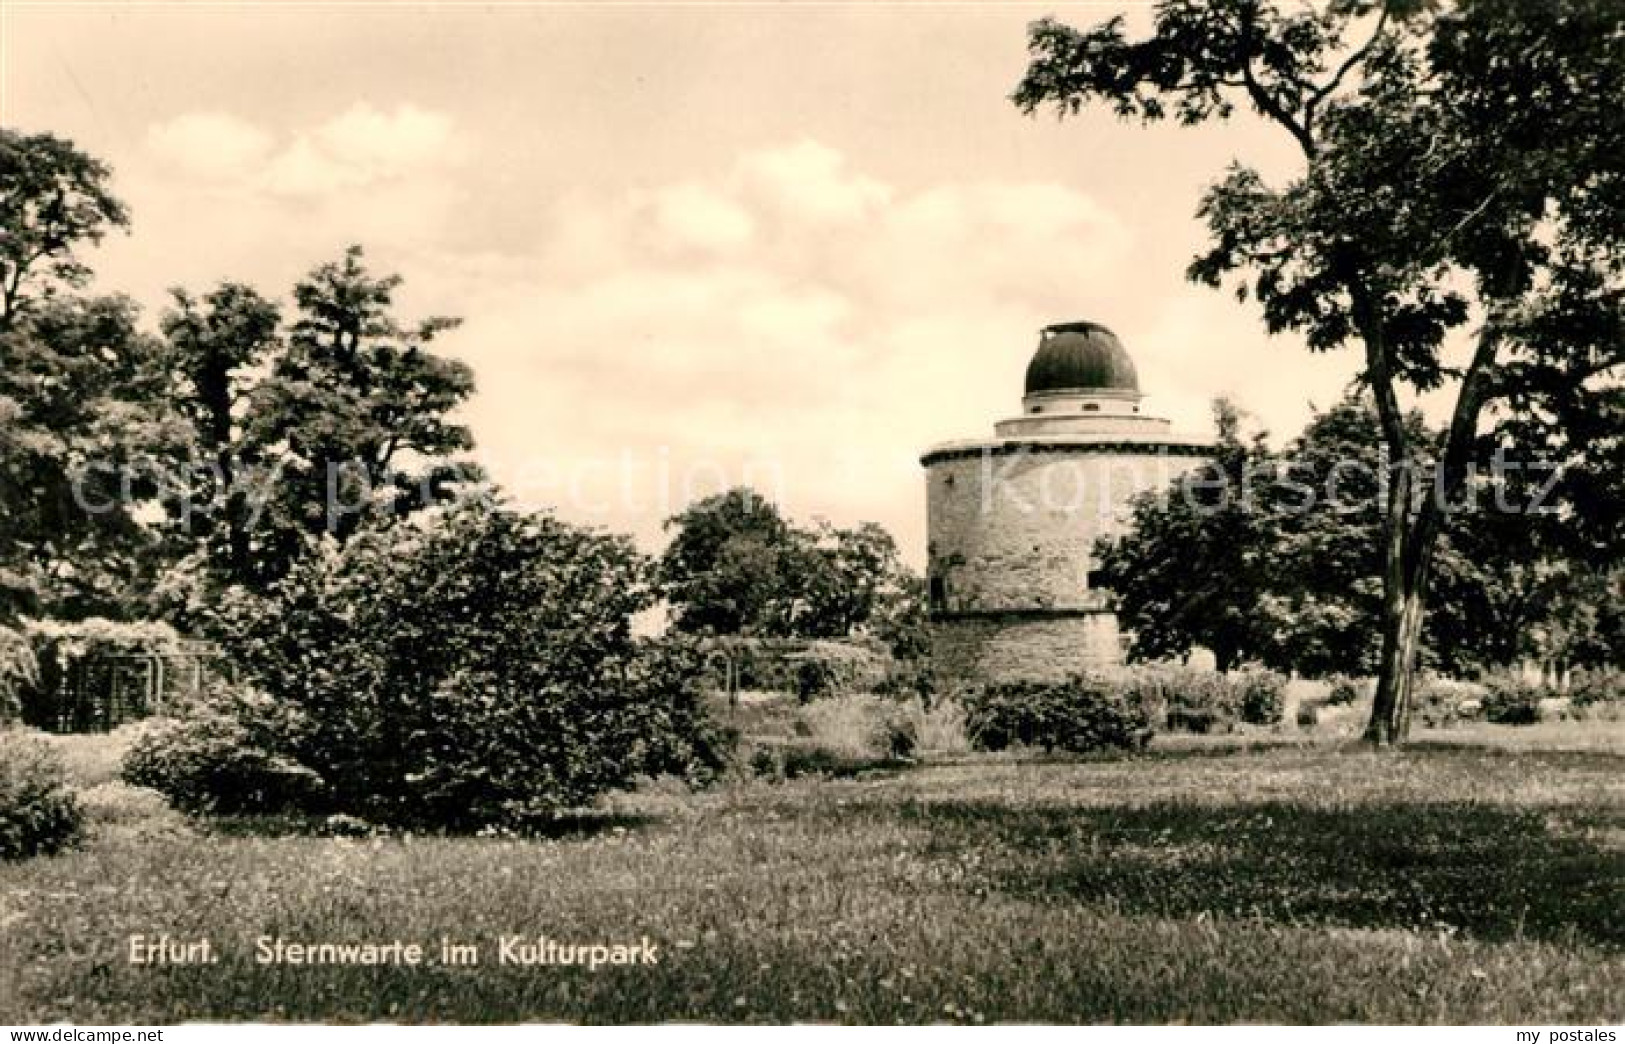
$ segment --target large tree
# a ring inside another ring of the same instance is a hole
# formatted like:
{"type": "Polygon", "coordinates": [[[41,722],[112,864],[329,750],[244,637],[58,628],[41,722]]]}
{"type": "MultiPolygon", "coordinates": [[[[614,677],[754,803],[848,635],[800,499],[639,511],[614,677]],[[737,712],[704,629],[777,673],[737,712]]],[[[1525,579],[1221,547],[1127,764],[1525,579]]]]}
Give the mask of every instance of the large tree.
{"type": "Polygon", "coordinates": [[[91,615],[119,616],[136,609],[134,596],[157,563],[157,544],[144,510],[161,492],[160,478],[185,440],[181,427],[163,398],[157,365],[161,347],[136,327],[136,307],[124,297],[82,298],[63,295],[32,307],[0,330],[0,618],[20,613],[76,618],[91,615]]]}
{"type": "Polygon", "coordinates": [[[399,276],[376,276],[367,269],[360,247],[351,247],[341,260],[316,267],[294,290],[295,318],[284,326],[278,308],[250,287],[225,282],[200,298],[179,290],[161,324],[168,340],[172,394],[192,423],[193,453],[188,481],[170,505],[215,581],[262,587],[284,576],[313,543],[329,536],[343,543],[371,521],[404,515],[443,501],[478,472],[461,454],[472,446],[471,433],[451,417],[473,391],[472,373],[464,364],[433,353],[430,342],[457,323],[440,317],[409,325],[393,314],[399,276]]]}
{"type": "Polygon", "coordinates": [[[921,646],[911,608],[919,604],[919,584],[901,562],[894,539],[883,527],[869,522],[848,530],[820,521],[808,529],[788,521],[775,504],[756,491],[742,486],[698,501],[666,522],[673,536],[658,565],[659,584],[673,611],[673,627],[685,632],[782,638],[841,638],[860,633],[874,634],[905,658],[920,655],[921,646]]]}
{"type": "Polygon", "coordinates": [[[1261,433],[1243,436],[1244,415],[1233,403],[1220,399],[1214,409],[1218,437],[1213,459],[1175,482],[1169,489],[1149,492],[1135,502],[1129,529],[1119,537],[1103,539],[1095,549],[1101,585],[1113,592],[1119,614],[1132,633],[1130,657],[1141,660],[1183,657],[1197,644],[1212,650],[1219,670],[1229,670],[1244,660],[1260,658],[1264,647],[1257,606],[1268,595],[1271,564],[1267,559],[1276,537],[1267,512],[1255,510],[1250,500],[1253,479],[1267,474],[1274,461],[1261,433]]]}
{"type": "Polygon", "coordinates": [[[472,372],[466,365],[431,351],[436,336],[458,326],[461,320],[439,317],[406,324],[394,315],[394,296],[403,279],[398,275],[376,276],[365,267],[361,247],[351,246],[340,261],[320,265],[294,287],[296,316],[289,331],[287,351],[278,359],[271,377],[255,389],[249,435],[263,445],[287,445],[278,485],[292,499],[283,505],[290,521],[297,519],[306,531],[346,538],[371,515],[394,516],[444,499],[458,482],[472,478],[477,471],[457,456],[472,447],[472,434],[452,416],[474,390],[472,372]]]}
{"type": "Polygon", "coordinates": [[[1258,301],[1270,331],[1300,330],[1313,350],[1360,346],[1360,378],[1374,397],[1392,469],[1384,503],[1381,647],[1377,695],[1366,737],[1378,746],[1402,743],[1409,730],[1411,689],[1440,534],[1480,447],[1479,426],[1487,406],[1539,416],[1559,427],[1603,412],[1624,360],[1625,114],[1616,103],[1625,87],[1625,9],[1612,0],[1463,0],[1450,4],[1335,0],[1321,9],[1284,9],[1267,0],[1161,0],[1148,39],[1129,41],[1120,17],[1083,32],[1046,19],[1030,29],[1031,63],[1013,98],[1027,112],[1049,104],[1068,114],[1098,100],[1125,117],[1154,122],[1172,116],[1189,125],[1228,117],[1242,104],[1292,138],[1303,161],[1297,174],[1278,187],[1238,161],[1208,190],[1199,209],[1215,242],[1190,268],[1190,277],[1215,286],[1240,273],[1252,277],[1237,289],[1258,301]],[[1455,393],[1450,422],[1436,463],[1425,463],[1405,424],[1404,392],[1449,388],[1455,393]],[[1474,322],[1467,361],[1457,365],[1446,350],[1449,333],[1474,322]]]}
{"type": "MultiPolygon", "coordinates": [[[[1242,437],[1243,414],[1223,399],[1216,406],[1219,433],[1214,460],[1136,501],[1128,530],[1096,548],[1103,584],[1114,592],[1118,613],[1132,635],[1130,655],[1137,659],[1181,657],[1198,645],[1211,649],[1222,671],[1249,660],[1310,675],[1375,670],[1381,610],[1382,511],[1379,498],[1382,440],[1372,404],[1363,396],[1351,395],[1316,416],[1280,452],[1269,448],[1262,433],[1242,437]]],[[[1449,610],[1430,619],[1433,664],[1458,669],[1476,663],[1480,635],[1449,610]]],[[[1456,588],[1491,582],[1482,569],[1461,580],[1460,558],[1447,540],[1439,553],[1444,573],[1456,588]]],[[[1421,444],[1435,440],[1417,413],[1407,416],[1408,437],[1421,444]]]]}
{"type": "Polygon", "coordinates": [[[128,209],[110,192],[110,169],[69,142],[49,134],[28,135],[0,127],[0,328],[7,327],[32,303],[62,289],[83,286],[91,271],[75,252],[79,246],[98,243],[109,229],[128,227],[128,209]]]}
{"type": "Polygon", "coordinates": [[[76,292],[91,276],[78,251],[128,222],[125,206],[110,193],[108,168],[63,139],[0,129],[0,621],[23,613],[67,616],[118,615],[131,609],[132,594],[153,567],[154,535],[146,525],[142,506],[156,496],[163,462],[183,441],[159,386],[159,343],[139,330],[135,304],[122,296],[83,297],[76,292]]]}
{"type": "Polygon", "coordinates": [[[683,632],[775,636],[785,633],[788,615],[788,588],[796,547],[793,529],[774,503],[752,489],[740,487],[696,501],[664,524],[673,535],[658,564],[657,577],[663,595],[672,608],[674,627],[683,632]]]}
{"type": "Polygon", "coordinates": [[[192,452],[181,484],[170,503],[186,541],[200,548],[215,570],[230,582],[252,582],[262,574],[275,572],[259,553],[256,529],[269,492],[264,480],[264,455],[245,442],[243,428],[256,378],[281,346],[279,309],[250,286],[224,282],[200,299],[182,290],[172,290],[174,307],[160,321],[169,346],[170,373],[175,399],[192,426],[192,452]]]}

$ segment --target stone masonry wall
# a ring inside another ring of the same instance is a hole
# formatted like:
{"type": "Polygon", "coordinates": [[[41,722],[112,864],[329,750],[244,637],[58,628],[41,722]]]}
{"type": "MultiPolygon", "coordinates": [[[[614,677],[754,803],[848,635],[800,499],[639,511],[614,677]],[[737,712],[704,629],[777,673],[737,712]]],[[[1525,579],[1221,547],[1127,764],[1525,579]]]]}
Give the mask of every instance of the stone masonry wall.
{"type": "Polygon", "coordinates": [[[1115,615],[1109,612],[1062,616],[966,618],[939,620],[932,625],[934,667],[948,686],[961,682],[1058,681],[1075,674],[1104,670],[1120,665],[1122,657],[1115,615]]]}
{"type": "Polygon", "coordinates": [[[1129,500],[1138,492],[1166,487],[1175,477],[1200,462],[1198,456],[1102,451],[1080,447],[1057,451],[978,454],[934,460],[927,469],[929,575],[940,598],[935,610],[949,614],[1009,610],[1104,608],[1103,596],[1087,589],[1093,546],[1099,536],[1120,532],[1127,518],[1129,500]]]}

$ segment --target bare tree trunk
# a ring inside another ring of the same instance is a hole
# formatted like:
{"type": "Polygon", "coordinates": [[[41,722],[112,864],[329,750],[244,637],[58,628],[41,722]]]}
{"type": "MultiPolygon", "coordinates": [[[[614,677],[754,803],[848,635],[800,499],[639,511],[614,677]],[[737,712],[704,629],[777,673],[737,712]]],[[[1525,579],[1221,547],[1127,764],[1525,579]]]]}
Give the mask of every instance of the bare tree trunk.
{"type": "Polygon", "coordinates": [[[1399,746],[1408,738],[1412,705],[1411,695],[1426,609],[1429,568],[1432,556],[1430,547],[1419,555],[1414,568],[1406,568],[1397,585],[1385,601],[1383,645],[1372,715],[1365,734],[1366,740],[1379,747],[1399,746]]]}
{"type": "Polygon", "coordinates": [[[1402,745],[1408,731],[1411,685],[1425,611],[1425,569],[1417,570],[1417,561],[1431,555],[1416,556],[1418,536],[1410,514],[1418,480],[1414,466],[1402,460],[1390,477],[1389,495],[1385,506],[1382,644],[1373,709],[1365,734],[1366,740],[1379,747],[1402,745]]]}
{"type": "MultiPolygon", "coordinates": [[[[1385,514],[1383,642],[1373,708],[1364,738],[1378,748],[1403,745],[1409,735],[1412,687],[1424,620],[1434,552],[1446,520],[1445,513],[1468,479],[1479,414],[1484,400],[1484,373],[1494,365],[1499,333],[1492,320],[1484,326],[1471,364],[1465,372],[1445,443],[1443,458],[1430,481],[1424,481],[1415,462],[1400,456],[1393,470],[1385,514]]],[[[1391,449],[1405,445],[1402,435],[1397,435],[1397,403],[1392,397],[1392,384],[1374,385],[1391,449]]],[[[1386,378],[1385,364],[1373,368],[1386,378]]]]}

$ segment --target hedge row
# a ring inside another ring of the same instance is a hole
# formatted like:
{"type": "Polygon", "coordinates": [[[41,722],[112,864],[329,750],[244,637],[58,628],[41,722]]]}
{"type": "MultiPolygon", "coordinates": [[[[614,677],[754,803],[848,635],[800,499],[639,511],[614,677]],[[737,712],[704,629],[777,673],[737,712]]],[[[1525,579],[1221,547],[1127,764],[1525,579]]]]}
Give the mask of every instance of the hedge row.
{"type": "Polygon", "coordinates": [[[1141,704],[1158,729],[1203,733],[1229,731],[1241,723],[1265,726],[1278,724],[1282,719],[1287,678],[1276,672],[1259,669],[1245,669],[1224,674],[1180,666],[1148,665],[1127,670],[1112,678],[1126,698],[1141,704]]]}
{"type": "Polygon", "coordinates": [[[975,688],[960,695],[966,711],[966,728],[973,746],[986,750],[1000,750],[1017,745],[1074,752],[1142,748],[1156,731],[1207,732],[1232,729],[1239,723],[1274,726],[1282,719],[1287,678],[1275,672],[1251,669],[1224,674],[1181,667],[1147,666],[1105,675],[1078,676],[1061,682],[1018,681],[975,688]]]}
{"type": "Polygon", "coordinates": [[[1083,753],[1106,749],[1138,749],[1149,743],[1154,727],[1146,707],[1110,678],[1082,676],[1059,682],[1012,682],[986,686],[964,694],[966,732],[973,746],[981,750],[998,751],[1018,746],[1083,753]]]}

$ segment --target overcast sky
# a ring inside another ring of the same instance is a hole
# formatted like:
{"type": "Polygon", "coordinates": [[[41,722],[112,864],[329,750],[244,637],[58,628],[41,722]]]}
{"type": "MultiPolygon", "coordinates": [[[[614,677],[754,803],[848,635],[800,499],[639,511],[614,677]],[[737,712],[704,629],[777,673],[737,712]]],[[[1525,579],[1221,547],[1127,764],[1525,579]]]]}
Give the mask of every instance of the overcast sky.
{"type": "Polygon", "coordinates": [[[1100,111],[1067,122],[1022,116],[1007,100],[1025,65],[1025,23],[1049,12],[1076,24],[1094,23],[1122,6],[544,6],[380,8],[288,6],[4,7],[3,122],[12,128],[59,133],[110,163],[135,225],[93,255],[100,290],[129,292],[156,314],[170,285],[200,290],[229,277],[285,299],[298,275],[357,241],[378,269],[403,274],[402,313],[464,316],[440,348],[473,366],[480,390],[466,412],[487,463],[525,501],[659,545],[660,523],[687,495],[743,479],[780,493],[793,516],[887,525],[916,566],[925,559],[921,450],[937,440],[980,436],[1018,408],[1022,374],[1043,324],[1088,317],[1114,328],[1137,361],[1148,411],[1205,432],[1211,398],[1229,393],[1283,437],[1336,398],[1356,369],[1352,352],[1313,357],[1295,339],[1265,337],[1255,307],[1183,280],[1184,265],[1206,239],[1194,213],[1202,187],[1238,156],[1277,176],[1293,171],[1288,143],[1251,119],[1199,130],[1122,124],[1100,111]]]}

